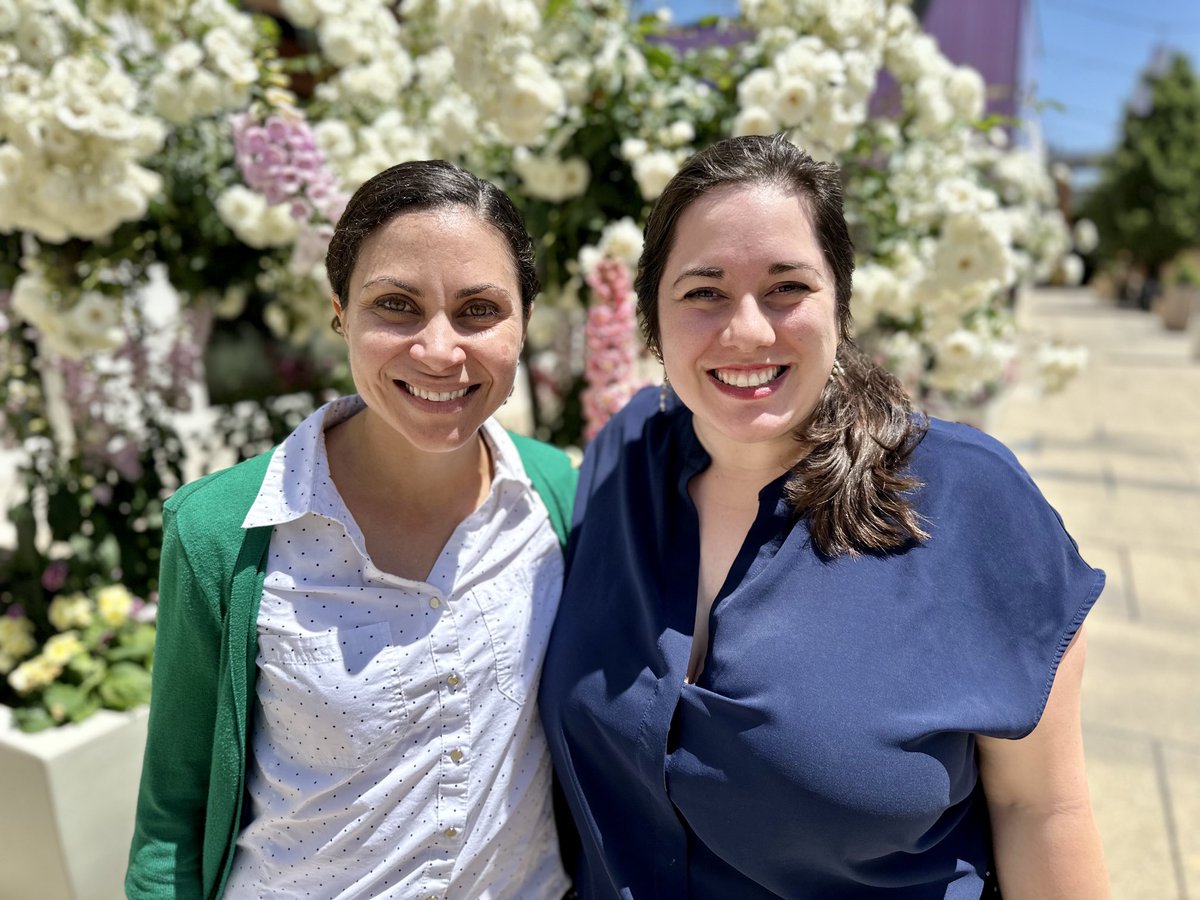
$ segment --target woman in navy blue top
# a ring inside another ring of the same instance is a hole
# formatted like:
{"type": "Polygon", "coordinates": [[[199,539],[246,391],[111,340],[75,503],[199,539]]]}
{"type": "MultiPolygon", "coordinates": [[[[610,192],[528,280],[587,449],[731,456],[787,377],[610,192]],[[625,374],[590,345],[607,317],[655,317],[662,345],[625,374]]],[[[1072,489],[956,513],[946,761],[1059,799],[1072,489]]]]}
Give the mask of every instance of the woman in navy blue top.
{"type": "Polygon", "coordinates": [[[981,898],[1104,898],[1109,889],[1084,777],[1079,714],[1083,619],[1103,587],[1103,574],[1084,563],[1063,525],[1009,451],[982,432],[913,415],[900,385],[853,346],[849,308],[853,260],[836,167],[815,161],[779,137],[726,140],[697,155],[674,177],[650,216],[636,285],[649,345],[660,355],[674,392],[643,391],[589,445],[581,477],[564,596],[543,671],[540,705],[556,767],[582,842],[575,880],[581,897],[737,900],[764,898],[981,898]]]}

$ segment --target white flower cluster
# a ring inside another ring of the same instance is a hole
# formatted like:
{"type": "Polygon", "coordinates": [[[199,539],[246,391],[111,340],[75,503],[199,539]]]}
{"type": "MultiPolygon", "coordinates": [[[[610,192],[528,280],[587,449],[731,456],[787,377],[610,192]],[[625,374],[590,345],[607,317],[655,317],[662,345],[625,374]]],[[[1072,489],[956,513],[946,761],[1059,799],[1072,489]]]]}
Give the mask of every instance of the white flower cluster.
{"type": "Polygon", "coordinates": [[[15,280],[11,301],[14,312],[37,329],[43,349],[68,358],[79,358],[89,353],[115,349],[125,341],[126,335],[122,325],[122,304],[120,300],[92,290],[80,291],[78,296],[69,298],[51,281],[36,263],[26,262],[26,271],[15,280]]]}
{"type": "Polygon", "coordinates": [[[371,177],[390,166],[410,160],[430,158],[433,154],[428,134],[411,126],[400,110],[391,110],[381,114],[372,122],[359,125],[337,118],[325,118],[316,123],[313,128],[318,145],[325,154],[330,166],[337,174],[345,191],[352,191],[371,177]]]}
{"type": "Polygon", "coordinates": [[[402,42],[402,29],[393,10],[394,4],[383,0],[371,0],[349,4],[334,0],[283,0],[282,7],[291,20],[300,26],[315,29],[323,58],[339,71],[318,86],[317,96],[332,106],[356,111],[368,120],[384,110],[397,107],[412,81],[415,73],[413,61],[402,42]]]}
{"type": "Polygon", "coordinates": [[[249,102],[251,89],[258,79],[259,71],[254,55],[255,31],[251,19],[223,0],[196,0],[190,4],[183,25],[184,34],[196,35],[174,43],[162,54],[160,68],[148,83],[148,97],[156,113],[174,125],[183,125],[200,118],[243,108],[249,102]]]}
{"type": "Polygon", "coordinates": [[[215,207],[221,220],[229,227],[240,241],[254,248],[264,248],[284,246],[296,239],[299,229],[298,222],[293,217],[288,203],[270,205],[262,194],[241,185],[232,185],[216,198],[215,207]]]}
{"type": "Polygon", "coordinates": [[[921,31],[919,24],[909,7],[895,3],[888,11],[884,60],[886,67],[902,86],[906,102],[914,113],[910,129],[921,136],[937,138],[954,122],[974,122],[982,116],[985,103],[985,85],[981,75],[971,67],[954,65],[941,52],[934,38],[921,31]]]}
{"type": "Polygon", "coordinates": [[[513,168],[522,181],[524,191],[528,196],[553,202],[560,202],[580,196],[586,191],[590,178],[590,171],[586,161],[580,157],[561,159],[554,156],[534,154],[524,147],[517,147],[513,157],[513,168]]]}
{"type": "Polygon", "coordinates": [[[472,98],[482,121],[487,122],[501,140],[511,146],[537,147],[543,143],[549,130],[559,123],[566,112],[567,94],[555,75],[552,62],[541,57],[538,52],[542,17],[538,6],[531,0],[438,0],[435,11],[437,32],[452,54],[455,74],[464,91],[472,98]]]}
{"type": "Polygon", "coordinates": [[[875,28],[882,23],[885,7],[882,0],[860,0],[862,20],[846,20],[838,4],[806,3],[808,27],[797,30],[781,25],[767,29],[760,36],[754,52],[763,53],[768,63],[746,75],[738,85],[739,110],[733,125],[734,134],[769,134],[782,130],[791,132],[795,140],[815,155],[830,158],[849,148],[868,117],[868,105],[882,60],[882,45],[875,36],[875,28]],[[858,28],[864,22],[867,26],[865,31],[858,28]]]}
{"type": "Polygon", "coordinates": [[[161,148],[166,133],[161,121],[137,113],[138,89],[115,57],[101,53],[60,57],[46,73],[22,60],[12,43],[0,43],[0,232],[29,231],[44,240],[59,243],[71,237],[94,239],[106,236],[121,223],[140,219],[162,183],[159,176],[138,164],[161,148]]]}
{"type": "Polygon", "coordinates": [[[602,259],[609,258],[619,261],[631,272],[636,272],[643,247],[643,230],[630,216],[621,219],[607,224],[603,229],[596,245],[586,245],[581,249],[578,261],[580,269],[585,276],[591,273],[602,259]]]}

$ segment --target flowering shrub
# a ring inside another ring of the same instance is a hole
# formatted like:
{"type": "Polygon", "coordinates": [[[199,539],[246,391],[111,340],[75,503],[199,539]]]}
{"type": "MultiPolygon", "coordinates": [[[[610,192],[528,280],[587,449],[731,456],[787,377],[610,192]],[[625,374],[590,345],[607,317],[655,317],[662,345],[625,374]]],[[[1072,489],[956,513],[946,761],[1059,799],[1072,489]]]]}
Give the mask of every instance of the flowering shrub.
{"type": "MultiPolygon", "coordinates": [[[[1055,271],[1070,243],[1043,160],[1012,143],[1016,125],[984,118],[984,84],[976,71],[949,63],[904,0],[742,0],[739,19],[680,32],[653,15],[634,21],[624,0],[576,4],[554,0],[278,0],[279,21],[219,0],[0,0],[0,407],[7,444],[22,452],[23,499],[8,512],[18,537],[12,553],[0,553],[0,605],[33,609],[59,595],[119,582],[141,597],[154,593],[161,502],[184,476],[186,432],[180,416],[207,391],[222,404],[284,392],[312,398],[343,377],[342,346],[329,329],[328,289],[320,264],[334,223],[351,192],[377,171],[404,160],[442,156],[495,181],[514,195],[536,237],[543,286],[525,349],[536,430],[559,443],[579,443],[646,377],[628,289],[648,208],[687,156],[725,135],[778,132],[841,167],[858,258],[853,305],[859,342],[903,379],[918,402],[934,411],[983,404],[1012,381],[1022,360],[1052,388],[1083,364],[1078,353],[1017,332],[1010,308],[1014,291],[1055,271]]],[[[291,416],[239,411],[210,433],[228,436],[231,446],[192,453],[200,468],[227,463],[278,437],[291,416]]]]}
{"type": "Polygon", "coordinates": [[[12,605],[0,616],[0,701],[13,708],[16,723],[24,731],[37,731],[62,723],[79,721],[98,709],[127,710],[148,702],[154,643],[155,606],[133,596],[122,584],[110,584],[86,593],[60,593],[43,609],[27,612],[23,607],[12,605]]]}

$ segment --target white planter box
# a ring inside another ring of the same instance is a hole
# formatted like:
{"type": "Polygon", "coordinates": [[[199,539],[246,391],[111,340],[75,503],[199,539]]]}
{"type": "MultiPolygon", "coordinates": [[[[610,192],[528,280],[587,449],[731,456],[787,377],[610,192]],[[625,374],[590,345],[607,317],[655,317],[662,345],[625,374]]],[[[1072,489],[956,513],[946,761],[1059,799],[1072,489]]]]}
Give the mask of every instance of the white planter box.
{"type": "Polygon", "coordinates": [[[124,897],[123,880],[131,838],[146,734],[147,707],[124,714],[103,710],[78,724],[32,734],[21,733],[11,722],[10,710],[0,705],[0,895],[0,900],[113,900],[124,897]]]}

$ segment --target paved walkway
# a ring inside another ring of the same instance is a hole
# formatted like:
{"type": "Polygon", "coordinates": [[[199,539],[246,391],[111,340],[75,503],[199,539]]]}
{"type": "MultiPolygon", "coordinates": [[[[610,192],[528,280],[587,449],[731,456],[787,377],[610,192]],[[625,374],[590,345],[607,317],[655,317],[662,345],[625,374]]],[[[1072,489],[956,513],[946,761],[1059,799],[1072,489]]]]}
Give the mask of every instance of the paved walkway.
{"type": "Polygon", "coordinates": [[[1152,314],[1117,307],[1086,290],[1037,290],[1024,297],[1018,313],[1026,326],[1089,347],[1090,367],[1062,393],[1041,399],[1016,390],[1000,409],[992,431],[1018,454],[1080,545],[1084,558],[1107,571],[1108,585],[1089,621],[1089,647],[1084,690],[1084,723],[1090,786],[1108,861],[1115,900],[1200,900],[1200,361],[1190,359],[1186,335],[1166,332],[1152,314]]]}

